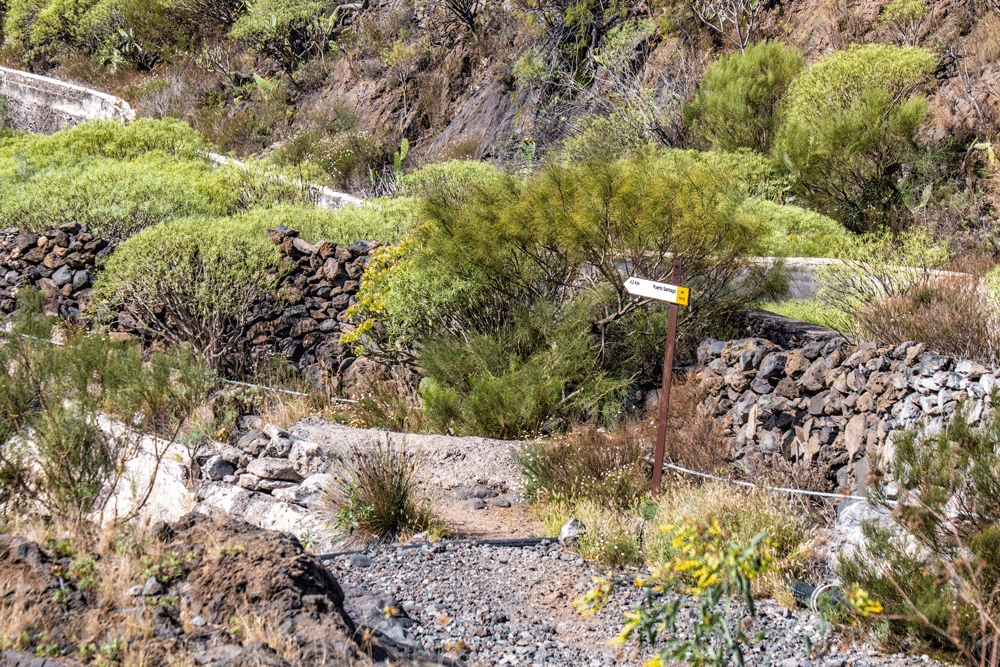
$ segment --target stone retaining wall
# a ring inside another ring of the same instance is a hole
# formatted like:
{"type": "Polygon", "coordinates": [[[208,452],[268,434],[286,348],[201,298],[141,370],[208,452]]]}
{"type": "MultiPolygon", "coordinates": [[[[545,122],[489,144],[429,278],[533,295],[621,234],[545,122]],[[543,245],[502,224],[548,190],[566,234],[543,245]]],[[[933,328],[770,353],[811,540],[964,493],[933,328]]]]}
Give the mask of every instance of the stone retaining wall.
{"type": "Polygon", "coordinates": [[[85,121],[98,118],[134,121],[135,113],[125,101],[112,95],[55,79],[8,68],[0,67],[0,97],[5,100],[7,117],[14,128],[21,131],[51,134],[65,127],[71,127],[85,121]]]}
{"type": "MultiPolygon", "coordinates": [[[[244,353],[253,364],[279,354],[299,368],[327,378],[342,376],[354,360],[352,349],[339,341],[340,336],[354,328],[345,312],[354,302],[369,256],[378,246],[363,240],[346,247],[323,241],[313,245],[298,238],[298,232],[281,227],[269,232],[269,237],[293,266],[278,288],[284,298],[269,293],[253,306],[244,353]]],[[[87,305],[99,261],[115,248],[112,242],[92,235],[73,222],[35,232],[18,229],[0,230],[0,315],[10,314],[15,308],[17,290],[29,284],[44,293],[44,312],[77,320],[87,305]]],[[[112,329],[129,337],[143,338],[147,333],[125,312],[118,314],[112,329]]]]}
{"type": "MultiPolygon", "coordinates": [[[[275,293],[265,294],[261,300],[250,307],[251,312],[241,349],[233,352],[244,356],[243,362],[254,366],[279,355],[315,378],[329,381],[343,375],[354,360],[351,348],[340,342],[340,335],[354,329],[345,312],[353,304],[370,255],[379,245],[359,240],[347,248],[326,241],[310,244],[298,237],[298,232],[280,226],[267,235],[294,267],[282,279],[275,293]]],[[[115,327],[119,332],[139,338],[147,334],[127,313],[120,313],[115,327]]]]}
{"type": "Polygon", "coordinates": [[[20,286],[31,285],[40,290],[46,298],[43,307],[45,312],[67,318],[79,318],[91,291],[91,283],[99,260],[112,251],[115,246],[109,241],[95,236],[85,231],[76,223],[65,223],[57,227],[49,228],[36,232],[18,229],[0,230],[0,316],[14,311],[17,291],[20,286]]]}
{"type": "Polygon", "coordinates": [[[872,342],[853,347],[840,338],[817,341],[801,348],[785,350],[764,339],[747,339],[729,342],[706,340],[698,348],[698,361],[704,367],[700,379],[709,396],[700,407],[719,418],[734,447],[734,458],[738,460],[751,453],[794,461],[809,461],[828,467],[835,489],[850,493],[866,485],[870,462],[883,466],[893,452],[893,436],[922,423],[937,428],[953,416],[960,401],[969,401],[969,421],[976,424],[990,405],[990,392],[1000,384],[997,372],[974,362],[956,360],[929,351],[923,343],[908,342],[893,346],[872,342]]]}

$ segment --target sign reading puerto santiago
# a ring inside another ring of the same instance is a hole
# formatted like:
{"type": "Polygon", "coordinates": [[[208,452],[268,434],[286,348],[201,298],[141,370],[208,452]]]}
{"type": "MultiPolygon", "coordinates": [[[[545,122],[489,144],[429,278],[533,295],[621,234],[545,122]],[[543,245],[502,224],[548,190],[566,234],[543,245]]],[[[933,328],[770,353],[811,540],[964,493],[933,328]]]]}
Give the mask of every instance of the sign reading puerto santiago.
{"type": "Polygon", "coordinates": [[[655,299],[686,306],[688,302],[689,288],[634,277],[630,277],[624,285],[629,293],[637,296],[655,299]]]}

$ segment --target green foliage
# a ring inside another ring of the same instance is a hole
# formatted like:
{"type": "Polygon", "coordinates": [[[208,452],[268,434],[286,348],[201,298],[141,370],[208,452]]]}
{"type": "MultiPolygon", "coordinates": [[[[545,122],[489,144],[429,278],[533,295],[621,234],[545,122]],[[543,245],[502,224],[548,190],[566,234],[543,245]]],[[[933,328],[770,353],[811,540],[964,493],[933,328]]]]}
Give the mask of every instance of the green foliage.
{"type": "Polygon", "coordinates": [[[773,257],[831,257],[840,254],[845,245],[850,243],[850,235],[840,224],[824,215],[792,205],[781,205],[768,200],[747,200],[743,207],[748,215],[759,217],[760,226],[769,231],[761,242],[763,255],[773,257]]]}
{"type": "Polygon", "coordinates": [[[398,180],[402,174],[402,162],[405,160],[409,153],[409,143],[408,139],[404,137],[401,142],[399,150],[393,154],[393,172],[398,180]]]}
{"type": "MultiPolygon", "coordinates": [[[[726,536],[735,543],[748,544],[757,534],[768,533],[768,540],[760,545],[761,553],[771,565],[773,574],[757,580],[755,587],[760,593],[774,596],[788,590],[782,578],[800,576],[804,572],[812,543],[811,520],[794,501],[785,496],[770,494],[764,491],[739,489],[726,482],[712,482],[703,484],[676,483],[670,487],[659,500],[656,520],[662,524],[693,525],[716,522],[726,536]]],[[[665,567],[683,557],[683,550],[668,531],[655,534],[647,540],[648,560],[660,567],[665,567]]]]}
{"type": "Polygon", "coordinates": [[[748,148],[763,154],[769,153],[781,118],[779,104],[788,86],[804,67],[804,59],[797,50],[779,43],[762,41],[751,46],[744,52],[721,57],[709,66],[701,80],[690,106],[685,109],[685,120],[694,135],[717,150],[733,150],[748,148]]]}
{"type": "MultiPolygon", "coordinates": [[[[664,526],[678,550],[678,557],[668,565],[654,568],[652,580],[636,579],[635,585],[646,590],[645,603],[627,614],[622,630],[610,644],[620,646],[635,636],[641,645],[660,646],[656,656],[645,665],[662,667],[672,661],[681,661],[694,666],[744,664],[743,646],[751,640],[742,628],[742,621],[757,615],[750,582],[767,570],[769,564],[761,548],[767,537],[765,533],[757,535],[747,543],[738,541],[722,531],[717,522],[664,526]],[[664,586],[676,581],[680,574],[693,583],[685,596],[671,598],[661,595],[664,586]],[[695,602],[694,621],[689,630],[683,627],[689,615],[684,605],[690,601],[695,602]]],[[[603,604],[612,587],[606,579],[595,578],[595,587],[576,602],[584,613],[591,613],[603,604]]]]}
{"type": "Polygon", "coordinates": [[[142,555],[139,562],[140,572],[140,579],[145,580],[153,576],[161,585],[168,586],[184,576],[189,568],[189,564],[194,560],[195,554],[191,553],[185,554],[168,550],[154,556],[150,555],[142,555]]]}
{"type": "Polygon", "coordinates": [[[512,74],[518,87],[524,89],[546,82],[552,74],[542,52],[536,49],[526,49],[512,65],[512,74]]]}
{"type": "Polygon", "coordinates": [[[559,314],[554,306],[539,301],[532,311],[516,310],[509,313],[512,323],[511,327],[485,334],[471,333],[459,339],[440,337],[424,342],[418,361],[426,378],[421,392],[431,428],[438,432],[452,431],[459,435],[480,435],[504,438],[515,438],[538,431],[547,420],[592,419],[602,417],[602,410],[613,411],[618,407],[616,400],[623,383],[610,377],[599,368],[596,342],[586,333],[589,305],[586,301],[559,314]]]}
{"type": "Polygon", "coordinates": [[[364,446],[355,447],[330,468],[331,480],[324,490],[323,502],[335,525],[348,531],[352,536],[356,531],[363,540],[391,541],[406,532],[419,532],[430,528],[433,520],[432,514],[420,494],[416,475],[422,461],[406,449],[405,442],[398,446],[392,444],[387,436],[364,446]]]}
{"type": "Polygon", "coordinates": [[[246,13],[236,20],[228,35],[233,40],[245,43],[260,53],[279,61],[286,71],[291,73],[305,60],[322,55],[326,48],[333,26],[332,15],[325,14],[331,3],[308,0],[248,0],[246,13]]]}
{"type": "Polygon", "coordinates": [[[633,55],[637,45],[642,43],[654,36],[658,30],[657,25],[650,19],[631,19],[622,22],[611,28],[604,36],[594,56],[595,62],[609,70],[617,73],[634,69],[633,55]]]}
{"type": "Polygon", "coordinates": [[[907,22],[919,19],[923,17],[927,10],[927,6],[925,0],[892,0],[883,7],[879,18],[880,22],[899,23],[907,22]]]}
{"type": "Polygon", "coordinates": [[[372,185],[372,174],[381,173],[384,166],[393,163],[391,148],[383,141],[363,132],[341,132],[332,134],[315,130],[295,133],[270,156],[274,163],[298,165],[314,164],[322,171],[334,186],[346,189],[372,185]]]}
{"type": "Polygon", "coordinates": [[[851,331],[853,326],[850,320],[843,312],[832,309],[820,301],[813,299],[793,299],[793,300],[770,302],[763,302],[755,305],[760,309],[797,320],[807,322],[841,331],[851,331]]]}
{"type": "Polygon", "coordinates": [[[796,179],[802,194],[814,205],[856,232],[872,231],[884,226],[900,228],[904,216],[896,183],[900,175],[901,165],[914,156],[914,134],[926,115],[926,99],[912,92],[935,70],[936,56],[922,49],[874,44],[835,53],[820,60],[794,79],[786,95],[786,119],[780,131],[775,151],[796,179]]]}
{"type": "Polygon", "coordinates": [[[155,433],[164,437],[150,452],[155,469],[191,413],[213,387],[213,377],[185,356],[158,355],[147,365],[138,347],[126,347],[98,335],[83,333],[69,337],[63,346],[48,343],[51,321],[39,319],[40,295],[26,291],[19,301],[18,320],[0,351],[0,473],[4,483],[0,498],[5,513],[39,505],[51,514],[79,528],[93,517],[130,519],[145,504],[152,487],[152,475],[148,480],[128,478],[128,464],[138,456],[143,433],[155,433]],[[114,434],[101,421],[108,414],[121,421],[114,434]],[[29,453],[26,443],[29,433],[34,445],[29,453]],[[123,491],[128,494],[110,501],[123,491]],[[126,489],[126,479],[133,483],[126,489]]]}
{"type": "Polygon", "coordinates": [[[93,120],[50,135],[20,134],[0,141],[0,158],[20,161],[22,169],[36,169],[48,166],[73,164],[88,157],[99,157],[121,160],[132,160],[154,151],[171,155],[179,159],[197,159],[206,147],[198,134],[185,122],[175,119],[156,120],[140,118],[129,123],[112,120],[93,120]]]}
{"type": "Polygon", "coordinates": [[[630,265],[632,273],[656,280],[668,279],[670,267],[665,258],[674,251],[685,262],[685,282],[693,287],[692,307],[686,310],[681,329],[699,312],[698,302],[721,296],[731,286],[732,272],[743,270],[742,256],[755,248],[761,230],[739,212],[741,196],[724,175],[712,173],[696,161],[677,158],[670,170],[659,160],[644,158],[578,165],[550,164],[544,171],[522,183],[508,177],[476,193],[472,201],[462,206],[432,195],[426,213],[436,223],[423,231],[423,242],[428,251],[422,261],[433,262],[455,276],[486,286],[476,313],[454,315],[465,320],[465,327],[488,331],[503,325],[508,304],[548,301],[559,308],[577,301],[576,294],[564,288],[568,285],[603,287],[599,307],[612,323],[638,306],[627,294],[618,264],[630,265]]]}
{"type": "Polygon", "coordinates": [[[640,303],[628,296],[619,264],[631,267],[630,273],[656,280],[669,280],[669,255],[675,252],[684,260],[686,281],[695,295],[681,317],[679,354],[689,354],[710,327],[722,325],[745,297],[771,288],[765,277],[753,274],[738,285],[735,281],[746,266],[743,256],[755,252],[762,229],[739,209],[743,194],[727,180],[729,175],[681,152],[578,165],[551,164],[524,182],[501,175],[459,197],[448,187],[430,194],[425,214],[433,221],[417,229],[413,237],[373,258],[355,312],[364,319],[352,340],[368,336],[369,346],[407,359],[409,347],[419,340],[420,365],[429,378],[424,397],[437,424],[471,432],[517,434],[539,428],[548,418],[611,414],[618,404],[616,387],[655,363],[665,327],[665,306],[640,303]]]}
{"type": "Polygon", "coordinates": [[[266,238],[266,230],[282,223],[301,229],[304,236],[313,237],[327,217],[313,206],[285,206],[272,209],[259,209],[231,218],[178,218],[147,229],[124,242],[109,259],[95,286],[98,302],[112,311],[123,309],[129,312],[138,325],[154,336],[175,345],[188,344],[211,365],[235,373],[240,372],[245,358],[246,332],[251,317],[250,308],[268,293],[275,291],[281,278],[289,269],[275,246],[266,238]]]}
{"type": "Polygon", "coordinates": [[[593,425],[551,442],[541,441],[527,444],[515,457],[525,483],[524,490],[527,496],[534,499],[557,496],[570,500],[589,499],[604,507],[632,509],[649,489],[649,465],[645,459],[648,453],[648,442],[637,430],[619,429],[607,432],[593,425]]]}
{"type": "Polygon", "coordinates": [[[83,224],[90,232],[109,238],[123,239],[150,225],[185,216],[226,216],[251,208],[290,202],[309,202],[309,196],[297,183],[296,174],[283,174],[256,164],[216,166],[197,155],[202,143],[189,127],[163,121],[138,121],[127,125],[111,122],[87,123],[47,137],[40,135],[18,136],[0,145],[0,178],[7,183],[0,195],[0,214],[17,226],[34,229],[72,222],[83,224]]]}
{"type": "MultiPolygon", "coordinates": [[[[233,207],[227,205],[233,197],[221,175],[202,162],[179,161],[158,153],[125,162],[108,158],[94,158],[73,166],[59,166],[41,169],[25,176],[16,173],[0,195],[0,214],[13,225],[35,230],[72,221],[81,224],[94,234],[107,238],[124,239],[144,228],[178,216],[191,215],[224,215],[233,207]]],[[[9,173],[18,166],[16,160],[0,160],[0,169],[9,173]]]]}
{"type": "Polygon", "coordinates": [[[75,50],[94,57],[104,66],[114,70],[119,64],[129,63],[148,70],[161,60],[159,52],[167,41],[175,40],[177,36],[162,29],[168,25],[169,2],[138,0],[15,0],[9,4],[4,20],[4,33],[7,41],[15,46],[25,60],[46,62],[57,61],[75,50]]]}
{"type": "MultiPolygon", "coordinates": [[[[841,558],[840,573],[845,581],[861,585],[882,601],[893,638],[919,637],[922,641],[949,652],[958,652],[972,664],[987,665],[990,650],[976,656],[969,649],[981,635],[996,643],[996,629],[1000,620],[1000,544],[1000,420],[995,409],[986,413],[978,426],[970,425],[968,405],[946,427],[932,433],[928,428],[909,432],[895,441],[895,453],[887,472],[899,493],[895,501],[887,495],[886,485],[873,486],[869,498],[884,519],[864,523],[864,547],[841,558]]],[[[997,404],[998,393],[993,392],[993,405],[997,404]]]]}
{"type": "Polygon", "coordinates": [[[442,268],[424,261],[417,234],[414,230],[396,245],[380,248],[371,257],[355,304],[348,312],[349,316],[361,319],[359,326],[352,332],[343,336],[343,342],[358,344],[358,352],[378,356],[400,357],[406,360],[413,360],[412,348],[416,341],[434,335],[440,326],[443,313],[474,308],[474,297],[479,288],[474,281],[457,278],[442,268]]]}
{"type": "Polygon", "coordinates": [[[559,494],[546,496],[545,501],[536,507],[536,513],[543,523],[543,535],[557,537],[567,521],[574,519],[583,523],[587,530],[578,537],[578,552],[585,558],[595,560],[604,567],[617,569],[625,566],[642,564],[644,556],[641,533],[636,531],[637,521],[631,508],[612,507],[596,499],[572,499],[559,494]]]}
{"type": "Polygon", "coordinates": [[[320,226],[309,230],[310,235],[343,245],[348,245],[359,239],[375,241],[384,244],[398,242],[417,226],[420,213],[420,200],[414,197],[387,197],[368,199],[361,205],[349,205],[340,207],[328,215],[323,215],[324,220],[320,226]]]}

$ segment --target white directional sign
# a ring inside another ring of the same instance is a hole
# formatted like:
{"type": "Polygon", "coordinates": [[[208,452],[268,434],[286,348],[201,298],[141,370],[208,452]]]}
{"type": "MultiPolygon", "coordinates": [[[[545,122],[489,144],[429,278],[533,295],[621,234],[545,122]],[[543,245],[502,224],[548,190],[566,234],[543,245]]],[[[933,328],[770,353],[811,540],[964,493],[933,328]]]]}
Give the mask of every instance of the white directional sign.
{"type": "Polygon", "coordinates": [[[680,305],[688,305],[689,288],[633,277],[630,277],[625,283],[626,290],[633,295],[661,300],[680,305]]]}

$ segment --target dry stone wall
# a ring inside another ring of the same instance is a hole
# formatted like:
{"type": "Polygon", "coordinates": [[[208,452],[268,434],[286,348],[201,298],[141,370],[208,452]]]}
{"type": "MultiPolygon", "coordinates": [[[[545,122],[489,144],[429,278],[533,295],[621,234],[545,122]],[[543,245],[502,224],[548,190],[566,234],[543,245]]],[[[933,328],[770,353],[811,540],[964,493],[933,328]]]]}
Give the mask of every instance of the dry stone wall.
{"type": "Polygon", "coordinates": [[[736,461],[751,455],[782,458],[788,461],[806,461],[827,467],[836,490],[850,493],[865,486],[871,464],[884,465],[893,452],[893,439],[899,432],[925,423],[933,428],[949,421],[962,401],[968,402],[970,422],[977,423],[991,404],[991,391],[998,386],[998,372],[977,363],[954,359],[934,353],[921,343],[908,342],[893,346],[875,342],[852,346],[841,338],[817,341],[800,348],[784,349],[767,340],[756,338],[726,342],[706,339],[698,348],[698,359],[703,368],[701,381],[708,395],[701,408],[717,417],[732,440],[736,461]]]}
{"type": "Polygon", "coordinates": [[[91,293],[91,286],[99,260],[112,251],[115,246],[111,242],[88,233],[75,223],[67,223],[35,232],[16,228],[0,231],[0,315],[10,314],[15,308],[17,291],[25,285],[35,286],[44,296],[43,308],[45,312],[67,318],[78,319],[91,293]]]}
{"type": "MultiPolygon", "coordinates": [[[[277,294],[267,294],[253,306],[244,353],[252,363],[280,355],[301,369],[327,379],[343,377],[355,360],[350,347],[340,342],[340,336],[354,328],[345,311],[354,303],[369,256],[379,245],[360,240],[347,247],[325,241],[310,245],[299,237],[296,231],[280,226],[268,236],[293,267],[284,278],[277,294]]],[[[100,260],[115,249],[114,243],[91,234],[74,222],[34,232],[17,228],[0,231],[0,316],[14,312],[18,290],[26,286],[33,286],[43,293],[43,311],[69,319],[79,319],[88,304],[100,260]]],[[[125,313],[119,313],[112,328],[125,336],[143,338],[147,332],[125,313]]]]}

